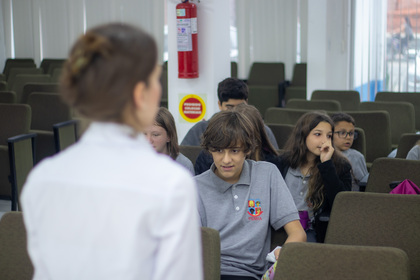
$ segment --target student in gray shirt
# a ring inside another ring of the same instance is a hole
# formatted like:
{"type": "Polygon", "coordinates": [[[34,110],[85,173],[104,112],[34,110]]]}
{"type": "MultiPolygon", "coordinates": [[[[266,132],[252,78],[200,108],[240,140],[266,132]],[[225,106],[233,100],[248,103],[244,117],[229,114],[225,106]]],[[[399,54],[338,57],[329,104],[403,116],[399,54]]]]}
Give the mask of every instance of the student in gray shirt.
{"type": "Polygon", "coordinates": [[[175,123],[174,119],[172,115],[169,110],[161,106],[155,118],[155,124],[149,127],[145,131],[145,135],[146,137],[153,147],[158,153],[165,154],[169,156],[174,160],[186,168],[193,175],[195,175],[194,171],[194,167],[191,161],[179,151],[178,141],[175,123]]]}
{"type": "Polygon", "coordinates": [[[420,140],[418,141],[417,141],[415,146],[409,151],[406,157],[406,159],[413,160],[420,160],[420,140]]]}
{"type": "Polygon", "coordinates": [[[355,132],[355,122],[353,118],[349,115],[345,113],[335,113],[332,117],[334,124],[334,145],[349,160],[352,166],[352,191],[359,191],[359,183],[366,183],[369,174],[367,168],[365,159],[362,153],[356,150],[351,148],[353,141],[358,137],[357,132],[355,132]]]}
{"type": "MultiPolygon", "coordinates": [[[[247,103],[248,99],[248,88],[246,83],[239,79],[233,78],[226,78],[218,84],[218,104],[220,111],[229,110],[240,104],[247,103]]],[[[181,143],[181,145],[197,146],[201,146],[201,137],[203,133],[206,129],[208,125],[209,121],[204,120],[195,124],[187,133],[181,143]]],[[[264,125],[267,134],[272,145],[277,149],[279,148],[277,142],[273,133],[268,126],[264,125]]]]}
{"type": "MultiPolygon", "coordinates": [[[[219,230],[221,242],[221,280],[239,279],[244,280],[259,279],[268,267],[266,257],[270,250],[271,228],[278,229],[283,227],[288,235],[286,242],[306,242],[306,235],[299,221],[299,215],[291,195],[278,169],[271,163],[245,159],[255,147],[255,132],[252,122],[245,114],[235,111],[222,111],[214,115],[203,135],[203,147],[211,153],[214,162],[209,170],[195,177],[198,191],[198,209],[202,226],[219,230]]],[[[279,249],[274,253],[278,257],[279,249]]]]}

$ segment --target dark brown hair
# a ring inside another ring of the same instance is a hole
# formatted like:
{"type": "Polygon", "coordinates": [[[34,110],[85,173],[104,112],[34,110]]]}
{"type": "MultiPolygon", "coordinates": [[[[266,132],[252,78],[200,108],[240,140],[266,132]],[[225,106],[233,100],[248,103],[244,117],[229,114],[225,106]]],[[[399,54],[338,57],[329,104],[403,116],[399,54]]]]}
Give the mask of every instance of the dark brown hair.
{"type": "Polygon", "coordinates": [[[228,110],[216,113],[210,120],[207,128],[203,134],[202,147],[208,151],[231,148],[240,146],[243,150],[245,154],[255,149],[256,143],[254,139],[253,124],[251,120],[244,114],[237,111],[228,110]]]}
{"type": "Polygon", "coordinates": [[[278,154],[275,148],[274,148],[267,135],[262,117],[258,109],[254,106],[243,103],[236,106],[233,110],[243,113],[249,117],[253,124],[254,132],[253,134],[256,141],[256,145],[255,150],[252,151],[250,158],[257,161],[264,160],[264,156],[263,151],[270,154],[277,156],[278,154]]]}
{"type": "MultiPolygon", "coordinates": [[[[293,130],[291,135],[287,141],[284,148],[285,152],[285,158],[288,162],[291,168],[296,169],[307,164],[307,157],[308,149],[306,145],[306,139],[312,130],[321,122],[329,123],[334,133],[334,124],[331,118],[324,113],[313,111],[304,114],[297,122],[293,130]]],[[[324,184],[316,164],[320,164],[320,159],[318,156],[310,170],[311,177],[308,186],[308,190],[307,197],[305,198],[308,203],[312,204],[314,210],[317,210],[322,204],[324,200],[324,184]]],[[[340,172],[346,160],[336,148],[331,158],[338,172],[340,172]]]]}
{"type": "Polygon", "coordinates": [[[155,125],[162,127],[166,132],[170,140],[170,141],[166,143],[167,147],[167,149],[171,158],[175,160],[179,154],[179,150],[177,134],[175,122],[173,117],[169,110],[163,107],[160,107],[155,119],[155,125]]]}
{"type": "Polygon", "coordinates": [[[88,31],[78,39],[71,49],[68,60],[65,64],[61,78],[61,90],[63,98],[69,105],[73,107],[83,116],[93,120],[123,122],[122,117],[123,112],[129,105],[134,110],[132,94],[137,83],[143,81],[147,87],[149,77],[157,65],[157,48],[154,39],[139,28],[120,23],[112,23],[99,26],[88,31]]]}

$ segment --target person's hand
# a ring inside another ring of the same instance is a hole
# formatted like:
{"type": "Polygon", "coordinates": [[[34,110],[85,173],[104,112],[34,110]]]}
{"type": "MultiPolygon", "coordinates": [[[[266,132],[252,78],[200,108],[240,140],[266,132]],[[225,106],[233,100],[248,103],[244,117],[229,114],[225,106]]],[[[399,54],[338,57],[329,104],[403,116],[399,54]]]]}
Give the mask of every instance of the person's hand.
{"type": "Polygon", "coordinates": [[[276,260],[278,259],[281,248],[279,248],[274,251],[274,255],[276,260]]]}
{"type": "Polygon", "coordinates": [[[334,148],[332,146],[331,139],[328,140],[322,144],[321,149],[320,157],[320,161],[323,162],[330,160],[334,152],[334,148]]]}

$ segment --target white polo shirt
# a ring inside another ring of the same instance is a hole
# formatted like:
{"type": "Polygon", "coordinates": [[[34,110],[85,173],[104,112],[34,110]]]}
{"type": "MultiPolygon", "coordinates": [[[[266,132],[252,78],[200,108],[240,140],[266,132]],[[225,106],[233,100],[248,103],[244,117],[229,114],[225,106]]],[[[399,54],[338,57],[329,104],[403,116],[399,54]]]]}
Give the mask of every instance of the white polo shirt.
{"type": "Polygon", "coordinates": [[[183,279],[202,279],[202,262],[200,233],[198,217],[196,210],[196,194],[194,181],[188,172],[168,157],[156,153],[142,134],[134,136],[129,127],[112,123],[92,123],[79,142],[55,156],[40,163],[31,173],[24,187],[21,198],[25,223],[28,234],[28,250],[35,269],[34,279],[113,279],[183,279]]]}

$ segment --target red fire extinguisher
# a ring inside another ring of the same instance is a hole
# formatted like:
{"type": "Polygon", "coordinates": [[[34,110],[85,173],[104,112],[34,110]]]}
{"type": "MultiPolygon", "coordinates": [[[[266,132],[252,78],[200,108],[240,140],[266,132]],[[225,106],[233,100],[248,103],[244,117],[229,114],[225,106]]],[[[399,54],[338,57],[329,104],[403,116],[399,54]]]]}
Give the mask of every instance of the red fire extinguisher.
{"type": "Polygon", "coordinates": [[[178,61],[178,78],[198,78],[199,74],[198,67],[198,52],[197,29],[197,7],[194,3],[190,3],[189,0],[182,0],[182,3],[176,4],[177,22],[177,39],[178,61]]]}

